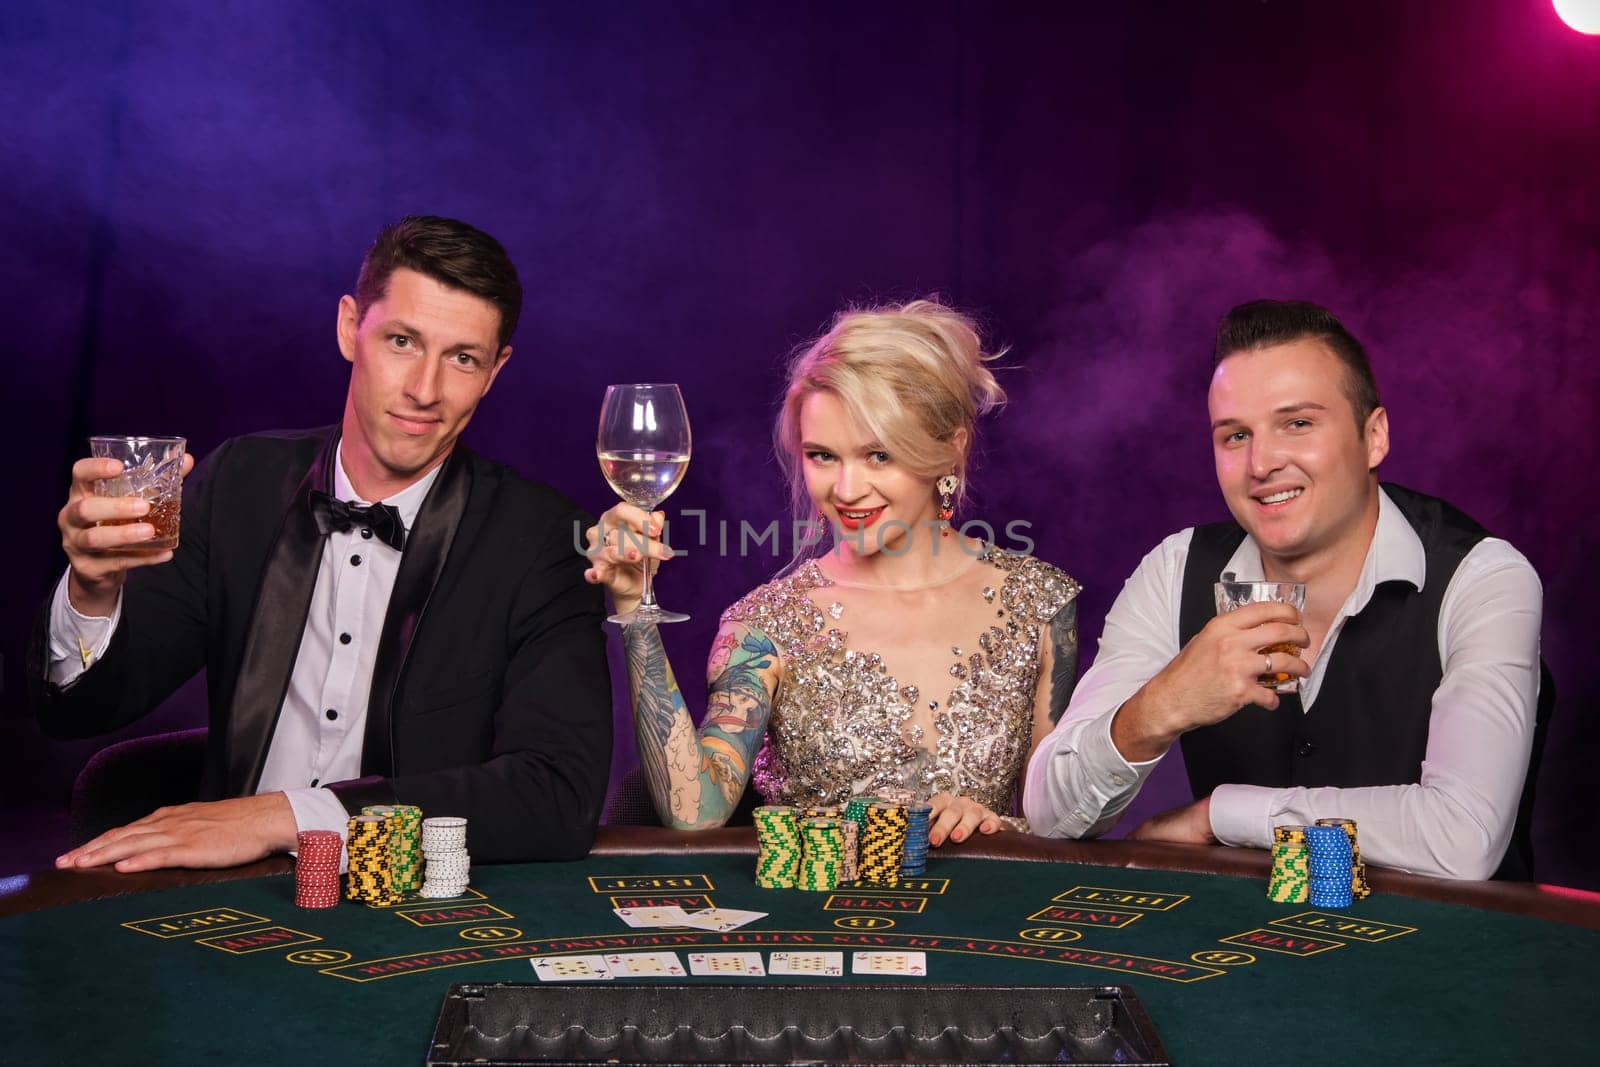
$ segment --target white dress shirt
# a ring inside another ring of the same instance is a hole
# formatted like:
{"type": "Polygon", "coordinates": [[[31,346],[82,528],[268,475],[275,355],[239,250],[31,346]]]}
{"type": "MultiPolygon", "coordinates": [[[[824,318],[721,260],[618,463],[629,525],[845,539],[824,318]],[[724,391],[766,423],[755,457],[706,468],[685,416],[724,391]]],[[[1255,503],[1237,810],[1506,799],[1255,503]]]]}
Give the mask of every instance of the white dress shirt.
{"type": "MultiPolygon", "coordinates": [[[[387,607],[402,555],[360,527],[327,536],[304,631],[256,793],[283,791],[292,805],[298,830],[332,830],[344,835],[348,816],[337,795],[319,785],[359,777],[367,708],[372,674],[387,607]]],[[[105,652],[120,620],[121,597],[110,617],[84,617],[68,601],[64,573],[52,603],[49,674],[53,683],[66,687],[105,652]]],[[[437,466],[412,485],[383,502],[396,508],[408,533],[439,470],[437,466]]],[[[333,495],[341,500],[361,504],[342,465],[342,441],[336,453],[333,495]]]]}
{"type": "MultiPolygon", "coordinates": [[[[1210,804],[1211,831],[1223,844],[1268,848],[1274,824],[1308,824],[1322,817],[1348,817],[1359,823],[1363,857],[1380,866],[1445,877],[1485,879],[1494,872],[1511,839],[1533,734],[1538,690],[1542,586],[1527,559],[1504,540],[1485,538],[1466,555],[1445,589],[1436,629],[1443,674],[1433,699],[1425,757],[1417,784],[1352,788],[1277,788],[1225,783],[1213,792],[1210,804]]],[[[1179,653],[1179,610],[1192,528],[1170,536],[1144,558],[1108,613],[1095,663],[1082,677],[1060,722],[1034,753],[1027,771],[1023,809],[1035,832],[1070,838],[1093,837],[1111,829],[1160,759],[1130,764],[1111,742],[1110,727],[1117,710],[1179,653]]],[[[1358,580],[1331,627],[1299,693],[1305,712],[1314,704],[1345,620],[1364,610],[1379,582],[1401,579],[1422,590],[1427,570],[1423,544],[1397,507],[1381,489],[1377,527],[1358,580]]],[[[1225,567],[1244,581],[1264,577],[1258,546],[1248,535],[1225,567]]]]}

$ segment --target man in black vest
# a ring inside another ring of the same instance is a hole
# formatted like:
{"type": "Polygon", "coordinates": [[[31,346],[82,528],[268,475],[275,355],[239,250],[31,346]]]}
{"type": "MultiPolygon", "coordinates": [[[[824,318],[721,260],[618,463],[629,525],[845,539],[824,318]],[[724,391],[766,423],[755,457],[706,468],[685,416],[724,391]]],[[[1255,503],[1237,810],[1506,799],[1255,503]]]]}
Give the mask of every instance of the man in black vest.
{"type": "Polygon", "coordinates": [[[124,556],[115,549],[152,537],[149,524],[97,526],[102,519],[140,519],[149,509],[142,500],[93,496],[92,480],[116,474],[116,461],[81,459],[59,521],[69,566],[36,629],[31,673],[36,711],[47,734],[77,737],[116,729],[144,715],[202,667],[207,671],[210,715],[200,802],[163,809],[60,856],[61,868],[114,864],[118,870],[229,866],[295,847],[298,829],[343,829],[347,815],[372,802],[416,804],[427,814],[468,817],[470,853],[486,861],[574,858],[587,852],[599,817],[609,769],[612,723],[600,593],[584,583],[574,561],[574,531],[590,521],[562,496],[468,450],[457,439],[508,360],[523,292],[504,249],[490,235],[458,221],[423,215],[386,227],[366,255],[354,293],[338,303],[337,342],[352,371],[340,426],[234,438],[213,451],[186,484],[177,552],[124,556]]]}
{"type": "Polygon", "coordinates": [[[1388,423],[1365,352],[1332,314],[1313,304],[1259,301],[1233,309],[1220,323],[1208,400],[1217,481],[1235,521],[1185,530],[1168,538],[1143,560],[1108,615],[1099,652],[1058,725],[1029,762],[1024,808],[1035,832],[1078,838],[1109,830],[1169,747],[1180,742],[1195,802],[1146,820],[1132,837],[1268,848],[1274,825],[1343,816],[1358,821],[1364,858],[1380,865],[1459,879],[1529,876],[1525,782],[1541,699],[1540,580],[1522,555],[1445,502],[1377,480],[1389,446],[1388,423]],[[1218,616],[1211,587],[1227,571],[1239,578],[1305,583],[1306,609],[1260,603],[1218,616]],[[1268,675],[1298,678],[1298,693],[1280,694],[1257,680],[1268,675]],[[1264,651],[1273,646],[1297,646],[1301,653],[1264,651]]]}

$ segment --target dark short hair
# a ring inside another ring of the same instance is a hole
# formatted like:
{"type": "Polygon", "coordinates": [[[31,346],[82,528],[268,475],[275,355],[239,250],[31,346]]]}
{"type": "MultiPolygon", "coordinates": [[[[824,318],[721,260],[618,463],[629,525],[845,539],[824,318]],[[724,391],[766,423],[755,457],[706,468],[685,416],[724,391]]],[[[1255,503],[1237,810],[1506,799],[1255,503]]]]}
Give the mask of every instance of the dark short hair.
{"type": "Polygon", "coordinates": [[[1221,320],[1217,330],[1213,360],[1213,367],[1235,353],[1310,339],[1322,342],[1345,367],[1343,389],[1354,411],[1358,432],[1364,432],[1368,416],[1381,404],[1375,379],[1365,350],[1331,311],[1314,303],[1302,301],[1257,300],[1234,307],[1221,320]]]}
{"type": "Polygon", "coordinates": [[[406,268],[432,278],[444,285],[482,297],[499,310],[499,347],[504,348],[518,323],[522,301],[522,289],[515,268],[502,245],[490,235],[466,223],[441,216],[412,215],[383,228],[365,254],[357,282],[355,298],[361,314],[386,295],[389,279],[396,269],[406,268]]]}

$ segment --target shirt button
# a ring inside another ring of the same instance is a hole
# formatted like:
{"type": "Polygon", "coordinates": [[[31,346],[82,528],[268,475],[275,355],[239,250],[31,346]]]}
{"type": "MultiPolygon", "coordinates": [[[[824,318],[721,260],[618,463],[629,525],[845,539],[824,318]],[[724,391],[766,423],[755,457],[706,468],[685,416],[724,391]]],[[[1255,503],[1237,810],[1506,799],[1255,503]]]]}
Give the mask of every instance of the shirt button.
{"type": "Polygon", "coordinates": [[[359,566],[362,561],[362,557],[358,554],[352,556],[350,561],[352,566],[359,566]]]}
{"type": "Polygon", "coordinates": [[[318,786],[319,782],[319,779],[311,779],[310,786],[314,788],[318,786]]]}
{"type": "Polygon", "coordinates": [[[1314,741],[1310,739],[1302,739],[1296,747],[1296,752],[1301,757],[1309,757],[1315,752],[1317,747],[1314,741]]]}
{"type": "Polygon", "coordinates": [[[348,632],[340,634],[338,639],[341,644],[346,645],[350,644],[352,640],[352,636],[348,632]]]}
{"type": "Polygon", "coordinates": [[[338,717],[338,713],[336,709],[328,708],[325,712],[325,717],[330,721],[335,721],[338,717]]]}
{"type": "Polygon", "coordinates": [[[1076,819],[1080,821],[1086,821],[1086,817],[1082,811],[1074,811],[1073,816],[1076,819]]]}
{"type": "Polygon", "coordinates": [[[363,528],[361,531],[362,538],[369,540],[374,536],[373,531],[369,528],[363,528]]]}
{"type": "Polygon", "coordinates": [[[1114,774],[1111,779],[1114,784],[1118,786],[1122,786],[1125,785],[1125,778],[1119,774],[1114,774]]]}

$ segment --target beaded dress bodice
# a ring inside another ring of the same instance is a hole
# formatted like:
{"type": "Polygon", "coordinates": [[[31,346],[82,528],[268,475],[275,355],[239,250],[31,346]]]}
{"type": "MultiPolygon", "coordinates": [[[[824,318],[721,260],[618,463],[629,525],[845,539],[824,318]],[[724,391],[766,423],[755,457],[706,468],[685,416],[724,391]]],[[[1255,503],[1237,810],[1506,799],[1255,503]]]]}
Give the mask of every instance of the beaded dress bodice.
{"type": "Polygon", "coordinates": [[[990,547],[978,559],[989,570],[980,593],[972,597],[970,620],[956,629],[977,634],[977,647],[951,646],[949,693],[924,693],[892,676],[881,653],[849,647],[848,614],[827,592],[835,586],[814,561],[753,591],[724,612],[723,623],[743,622],[768,636],[781,652],[782,675],[762,748],[753,767],[753,783],[769,804],[841,804],[854,794],[901,790],[922,798],[942,791],[968,797],[1001,814],[1009,813],[1029,749],[1042,629],[1079,590],[1079,584],[1059,569],[1031,557],[990,547]],[[931,735],[912,720],[931,718],[931,735]]]}

